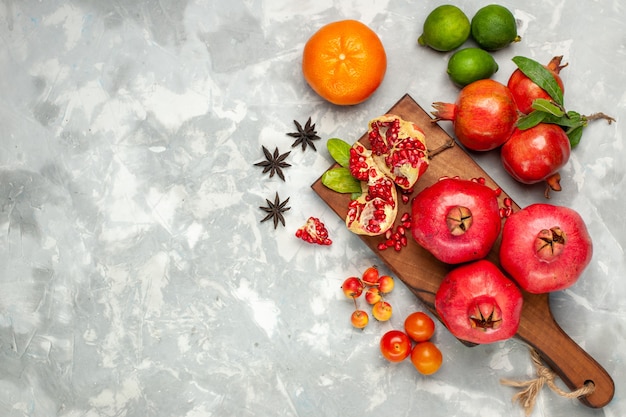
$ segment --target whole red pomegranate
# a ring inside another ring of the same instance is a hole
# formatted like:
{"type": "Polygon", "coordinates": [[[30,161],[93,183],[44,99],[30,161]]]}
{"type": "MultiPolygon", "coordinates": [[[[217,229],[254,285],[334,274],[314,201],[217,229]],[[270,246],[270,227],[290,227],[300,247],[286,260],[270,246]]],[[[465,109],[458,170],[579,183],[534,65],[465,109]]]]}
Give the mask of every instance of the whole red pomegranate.
{"type": "Polygon", "coordinates": [[[591,260],[593,250],[592,242],[586,226],[580,215],[571,208],[542,203],[537,203],[526,207],[512,214],[506,221],[503,228],[501,245],[499,254],[501,265],[522,288],[531,293],[543,293],[561,290],[569,287],[575,283],[591,260]]]}
{"type": "Polygon", "coordinates": [[[460,91],[455,104],[439,102],[432,103],[435,109],[432,113],[435,117],[434,121],[449,120],[453,122],[455,135],[462,145],[471,150],[478,151],[486,151],[494,149],[506,142],[512,133],[518,118],[518,111],[512,95],[506,86],[492,79],[482,79],[469,84],[460,91]]]}
{"type": "Polygon", "coordinates": [[[435,301],[436,310],[442,321],[452,334],[459,339],[473,343],[482,344],[491,343],[507,339],[515,335],[519,326],[523,302],[523,297],[521,292],[514,282],[509,279],[492,263],[483,259],[457,267],[449,272],[444,278],[436,294],[435,301]]]}
{"type": "MultiPolygon", "coordinates": [[[[525,114],[528,114],[533,111],[532,106],[533,101],[539,98],[548,100],[552,100],[549,94],[530,79],[521,70],[516,69],[509,78],[507,86],[510,90],[519,111],[525,114]]],[[[564,90],[563,82],[559,74],[562,68],[568,65],[561,65],[563,56],[555,56],[546,67],[550,72],[562,90],[564,90]]]]}
{"type": "Polygon", "coordinates": [[[350,150],[349,169],[353,177],[360,180],[363,192],[356,200],[350,201],[346,218],[346,224],[349,230],[357,234],[370,236],[383,234],[393,226],[397,213],[397,194],[396,187],[393,181],[379,170],[372,157],[371,151],[357,141],[350,150]]]}
{"type": "Polygon", "coordinates": [[[411,189],[420,176],[425,172],[429,165],[428,152],[425,143],[425,136],[423,131],[415,124],[392,114],[387,114],[370,121],[368,127],[368,137],[370,141],[373,158],[381,171],[388,176],[401,188],[405,190],[411,189]]]}
{"type": "Polygon", "coordinates": [[[418,243],[442,262],[456,264],[486,257],[491,249],[501,230],[501,220],[497,198],[495,191],[487,186],[477,181],[454,178],[443,178],[418,193],[412,202],[412,235],[418,243]]]}
{"type": "Polygon", "coordinates": [[[558,124],[540,123],[533,127],[525,130],[515,129],[509,140],[501,147],[501,161],[506,171],[518,181],[527,184],[533,184],[546,180],[551,189],[557,191],[561,189],[559,181],[560,177],[557,173],[569,160],[571,149],[569,140],[565,132],[558,124]]]}

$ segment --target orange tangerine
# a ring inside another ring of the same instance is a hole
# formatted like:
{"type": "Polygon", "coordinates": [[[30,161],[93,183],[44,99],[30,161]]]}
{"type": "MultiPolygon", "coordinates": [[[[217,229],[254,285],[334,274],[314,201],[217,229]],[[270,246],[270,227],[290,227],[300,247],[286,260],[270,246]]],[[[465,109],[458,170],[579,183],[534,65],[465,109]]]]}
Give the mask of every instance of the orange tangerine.
{"type": "Polygon", "coordinates": [[[303,53],[302,67],[304,78],[313,90],[327,101],[339,105],[352,105],[360,103],[367,99],[374,93],[381,83],[385,75],[387,64],[386,52],[380,39],[375,32],[366,25],[356,20],[343,20],[327,24],[312,35],[305,45],[303,53]]]}

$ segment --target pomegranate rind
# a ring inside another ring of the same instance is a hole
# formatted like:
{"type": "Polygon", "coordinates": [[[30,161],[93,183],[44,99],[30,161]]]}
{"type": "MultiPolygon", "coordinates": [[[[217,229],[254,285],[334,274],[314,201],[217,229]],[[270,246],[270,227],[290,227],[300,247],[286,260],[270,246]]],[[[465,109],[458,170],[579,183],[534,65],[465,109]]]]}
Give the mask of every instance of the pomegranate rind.
{"type": "Polygon", "coordinates": [[[435,308],[443,323],[454,336],[461,340],[477,344],[487,344],[509,339],[515,335],[519,327],[523,303],[523,297],[521,292],[514,282],[506,277],[498,267],[489,261],[482,259],[477,261],[459,266],[450,271],[444,278],[435,296],[435,308]],[[486,299],[499,307],[501,314],[501,321],[497,327],[484,329],[472,326],[468,312],[472,311],[478,302],[485,302],[486,299]]]}
{"type": "Polygon", "coordinates": [[[499,255],[502,268],[525,290],[530,293],[537,294],[563,290],[575,284],[591,261],[593,253],[593,243],[585,223],[579,213],[569,207],[559,206],[543,203],[537,203],[528,206],[514,213],[506,219],[502,232],[502,239],[499,255]],[[565,233],[566,241],[561,253],[550,261],[540,258],[535,249],[535,243],[538,233],[545,229],[551,229],[557,226],[565,233]]]}
{"type": "Polygon", "coordinates": [[[389,177],[401,188],[405,190],[411,189],[428,168],[429,164],[428,151],[426,145],[426,137],[423,131],[415,124],[392,114],[387,114],[371,120],[368,124],[368,134],[371,144],[372,156],[380,171],[389,177]]]}
{"type": "MultiPolygon", "coordinates": [[[[535,83],[519,69],[515,69],[509,78],[507,85],[512,94],[519,111],[524,114],[528,114],[533,111],[532,104],[534,100],[541,99],[552,100],[549,94],[535,83]]],[[[564,85],[559,73],[567,64],[561,66],[562,56],[558,56],[553,58],[546,67],[554,77],[561,90],[564,91],[564,85]]]]}
{"type": "Polygon", "coordinates": [[[489,253],[501,230],[502,224],[496,192],[487,186],[475,181],[453,178],[443,178],[418,193],[412,204],[412,234],[417,243],[432,254],[436,259],[449,264],[457,264],[484,258],[489,253]],[[472,214],[472,225],[463,235],[454,235],[450,232],[446,220],[448,212],[455,206],[462,206],[468,208],[472,214]]]}
{"type": "Polygon", "coordinates": [[[484,79],[470,83],[461,90],[453,109],[449,103],[437,102],[433,104],[436,110],[432,114],[439,120],[449,120],[453,122],[455,136],[462,145],[468,149],[475,151],[488,151],[498,148],[508,140],[514,129],[518,119],[518,110],[512,94],[508,87],[492,79],[484,79]]]}
{"type": "Polygon", "coordinates": [[[525,130],[515,129],[508,141],[501,147],[501,160],[504,168],[516,181],[526,184],[534,184],[546,180],[567,164],[571,153],[571,146],[565,131],[557,124],[541,123],[533,127],[525,130]],[[520,161],[523,155],[528,155],[525,160],[520,161]]]}
{"type": "Polygon", "coordinates": [[[397,192],[394,182],[379,170],[372,157],[371,151],[357,141],[351,149],[350,170],[356,178],[361,180],[362,193],[357,199],[350,202],[345,220],[347,228],[355,234],[370,236],[374,236],[383,234],[392,227],[396,219],[398,206],[397,201],[397,192]],[[356,158],[361,166],[356,166],[352,163],[356,158]]]}

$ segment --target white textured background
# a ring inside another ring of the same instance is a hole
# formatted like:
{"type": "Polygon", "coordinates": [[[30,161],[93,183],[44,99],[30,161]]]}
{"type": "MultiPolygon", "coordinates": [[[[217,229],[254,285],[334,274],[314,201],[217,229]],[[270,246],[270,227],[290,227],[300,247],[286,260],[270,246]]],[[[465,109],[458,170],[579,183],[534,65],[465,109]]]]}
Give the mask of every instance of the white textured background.
{"type": "MultiPolygon", "coordinates": [[[[1,1],[0,12],[0,416],[182,416],[523,416],[520,407],[510,401],[514,391],[499,384],[500,377],[527,379],[534,375],[527,349],[519,340],[472,348],[463,346],[440,325],[434,338],[445,356],[442,369],[432,377],[422,377],[407,363],[388,365],[378,353],[378,339],[385,330],[401,326],[404,316],[423,306],[399,281],[389,300],[396,310],[390,323],[373,323],[363,332],[351,330],[348,319],[353,307],[339,291],[342,280],[378,262],[373,254],[309,188],[331,163],[324,144],[331,136],[354,142],[365,130],[367,121],[383,113],[407,91],[427,110],[433,101],[454,101],[457,90],[445,77],[448,56],[415,46],[424,19],[437,1],[137,0],[1,1]],[[361,19],[380,35],[388,54],[388,70],[383,84],[369,102],[342,109],[320,100],[304,83],[299,65],[304,41],[324,23],[345,18],[361,19]],[[294,232],[311,214],[324,220],[335,243],[329,247],[312,246],[295,239],[294,232]],[[291,152],[285,182],[260,173],[261,145],[291,152]],[[291,201],[285,228],[259,222],[264,214],[257,208],[277,193],[291,201]],[[294,119],[304,123],[310,115],[321,138],[316,151],[291,148],[294,119]]],[[[533,416],[626,416],[626,269],[624,251],[626,245],[624,140],[626,41],[626,10],[622,1],[562,0],[501,1],[514,11],[524,41],[494,54],[501,68],[494,78],[504,83],[515,66],[509,58],[521,54],[545,63],[558,54],[570,65],[562,71],[568,107],[585,114],[603,110],[618,119],[618,124],[592,123],[562,174],[565,190],[550,201],[576,208],[587,221],[596,247],[592,263],[576,286],[552,296],[552,310],[563,329],[606,368],[617,384],[614,401],[597,411],[543,390],[533,416]]],[[[514,183],[501,169],[496,154],[479,157],[479,162],[521,206],[541,200],[541,186],[526,188],[514,183]]],[[[470,16],[487,1],[455,1],[470,16]]]]}

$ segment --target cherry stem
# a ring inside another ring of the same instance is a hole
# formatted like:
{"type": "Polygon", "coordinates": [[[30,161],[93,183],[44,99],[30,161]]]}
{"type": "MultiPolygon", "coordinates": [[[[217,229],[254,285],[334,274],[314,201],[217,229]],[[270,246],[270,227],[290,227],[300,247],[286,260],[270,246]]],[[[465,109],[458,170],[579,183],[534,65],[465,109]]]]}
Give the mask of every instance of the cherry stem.
{"type": "Polygon", "coordinates": [[[429,150],[428,153],[429,159],[433,158],[440,153],[441,153],[446,150],[455,146],[455,141],[452,139],[440,146],[432,150],[429,150]]]}

